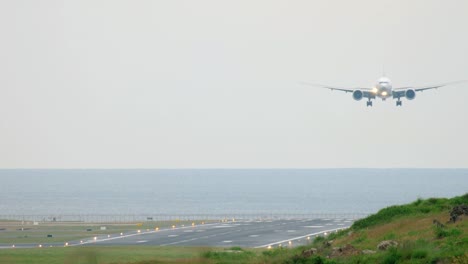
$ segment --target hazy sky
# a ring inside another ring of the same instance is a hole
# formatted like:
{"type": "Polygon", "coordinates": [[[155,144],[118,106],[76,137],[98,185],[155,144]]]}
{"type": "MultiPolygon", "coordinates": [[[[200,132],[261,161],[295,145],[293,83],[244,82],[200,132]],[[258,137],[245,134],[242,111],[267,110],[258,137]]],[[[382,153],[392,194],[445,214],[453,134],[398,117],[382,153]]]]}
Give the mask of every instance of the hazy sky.
{"type": "Polygon", "coordinates": [[[299,85],[300,80],[339,86],[371,86],[381,76],[383,63],[395,86],[436,84],[468,78],[468,0],[432,1],[425,0],[259,1],[177,1],[38,1],[0,0],[0,168],[200,168],[218,167],[239,168],[301,167],[305,168],[350,167],[468,167],[468,84],[419,93],[414,101],[403,101],[403,108],[397,108],[394,101],[376,101],[373,108],[366,108],[365,101],[353,101],[352,95],[299,85]]]}

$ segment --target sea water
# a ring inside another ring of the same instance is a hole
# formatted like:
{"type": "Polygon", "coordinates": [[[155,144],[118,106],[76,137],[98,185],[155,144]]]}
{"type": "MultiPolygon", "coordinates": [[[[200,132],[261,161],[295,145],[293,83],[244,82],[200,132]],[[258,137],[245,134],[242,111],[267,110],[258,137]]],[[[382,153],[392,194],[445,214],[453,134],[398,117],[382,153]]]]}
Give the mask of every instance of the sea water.
{"type": "Polygon", "coordinates": [[[468,169],[213,169],[97,170],[78,169],[74,170],[0,170],[0,215],[87,215],[100,214],[119,215],[144,214],[151,215],[164,214],[168,215],[213,214],[305,214],[330,213],[373,213],[387,206],[411,202],[419,198],[460,196],[468,192],[468,169]]]}

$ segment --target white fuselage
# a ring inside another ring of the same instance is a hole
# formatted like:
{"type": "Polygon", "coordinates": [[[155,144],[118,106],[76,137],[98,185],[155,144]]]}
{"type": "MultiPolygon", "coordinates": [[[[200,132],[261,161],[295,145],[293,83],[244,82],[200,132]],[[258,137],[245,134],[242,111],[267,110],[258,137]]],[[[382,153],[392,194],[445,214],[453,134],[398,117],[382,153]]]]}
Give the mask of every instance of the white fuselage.
{"type": "Polygon", "coordinates": [[[376,96],[377,97],[381,98],[384,100],[392,96],[392,86],[391,82],[388,78],[384,77],[381,77],[377,82],[372,91],[376,96]]]}

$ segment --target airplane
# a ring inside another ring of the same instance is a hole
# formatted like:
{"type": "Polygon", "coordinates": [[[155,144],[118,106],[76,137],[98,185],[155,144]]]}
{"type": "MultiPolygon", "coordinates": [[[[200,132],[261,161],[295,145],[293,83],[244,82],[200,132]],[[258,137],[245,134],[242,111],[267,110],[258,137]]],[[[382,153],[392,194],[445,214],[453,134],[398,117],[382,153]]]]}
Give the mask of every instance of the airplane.
{"type": "Polygon", "coordinates": [[[463,82],[465,81],[460,81],[447,83],[438,85],[421,87],[405,87],[393,88],[390,79],[384,76],[378,79],[376,84],[371,88],[359,88],[351,89],[310,83],[302,82],[302,84],[334,90],[343,91],[347,93],[350,92],[354,100],[358,101],[363,98],[367,98],[366,106],[368,107],[373,105],[372,99],[380,98],[384,101],[389,98],[397,99],[396,106],[402,106],[401,98],[405,98],[409,100],[413,100],[416,96],[416,92],[421,92],[426,90],[435,89],[457,83],[463,82]]]}

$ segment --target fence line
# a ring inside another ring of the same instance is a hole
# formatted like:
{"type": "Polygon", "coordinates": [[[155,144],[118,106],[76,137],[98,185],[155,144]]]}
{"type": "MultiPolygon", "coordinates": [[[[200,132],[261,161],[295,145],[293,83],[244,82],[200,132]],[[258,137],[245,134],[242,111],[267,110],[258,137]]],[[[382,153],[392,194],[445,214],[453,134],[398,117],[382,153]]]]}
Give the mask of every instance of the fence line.
{"type": "Polygon", "coordinates": [[[157,221],[211,220],[231,219],[244,220],[277,219],[345,219],[356,220],[368,216],[368,213],[317,213],[303,214],[291,213],[287,214],[263,213],[249,214],[236,213],[232,214],[77,214],[23,215],[14,214],[8,215],[0,215],[0,220],[24,221],[43,222],[82,222],[111,223],[127,223],[134,222],[157,221]]]}

